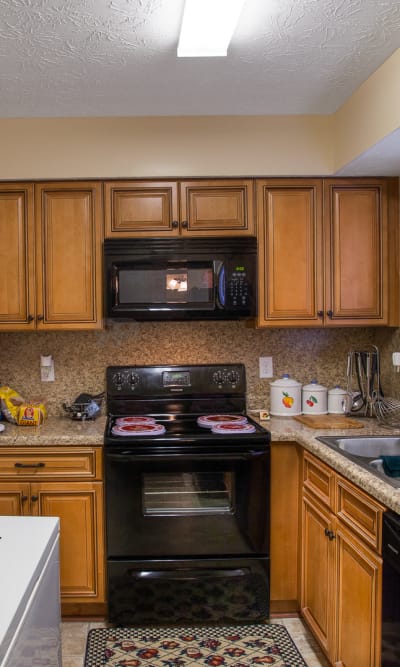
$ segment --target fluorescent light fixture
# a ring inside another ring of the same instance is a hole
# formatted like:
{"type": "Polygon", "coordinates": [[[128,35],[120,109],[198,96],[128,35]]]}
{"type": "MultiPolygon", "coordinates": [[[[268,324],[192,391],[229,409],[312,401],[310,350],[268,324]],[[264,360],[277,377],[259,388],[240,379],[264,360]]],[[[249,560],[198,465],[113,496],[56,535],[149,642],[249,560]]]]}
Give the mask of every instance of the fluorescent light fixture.
{"type": "Polygon", "coordinates": [[[178,57],[205,57],[226,56],[228,46],[242,10],[245,0],[185,0],[185,5],[177,53],[178,57]]]}

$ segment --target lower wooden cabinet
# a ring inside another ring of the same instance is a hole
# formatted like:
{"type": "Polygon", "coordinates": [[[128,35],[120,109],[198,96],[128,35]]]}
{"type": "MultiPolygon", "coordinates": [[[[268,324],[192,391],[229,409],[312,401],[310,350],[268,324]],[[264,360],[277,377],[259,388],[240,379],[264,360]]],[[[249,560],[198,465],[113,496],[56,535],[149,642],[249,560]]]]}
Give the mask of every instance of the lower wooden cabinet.
{"type": "Polygon", "coordinates": [[[301,610],[304,618],[334,667],[380,667],[380,657],[382,562],[380,553],[383,506],[382,506],[309,453],[305,451],[303,468],[301,610]]]}
{"type": "Polygon", "coordinates": [[[3,449],[0,453],[0,515],[56,516],[60,518],[60,567],[62,615],[90,615],[103,614],[105,609],[103,486],[101,479],[101,448],[88,448],[60,447],[54,448],[31,447],[25,448],[3,449]]]}
{"type": "Polygon", "coordinates": [[[291,613],[299,610],[299,566],[300,508],[299,490],[301,455],[302,448],[294,442],[271,442],[271,488],[270,501],[271,505],[270,524],[270,613],[291,613]]]}

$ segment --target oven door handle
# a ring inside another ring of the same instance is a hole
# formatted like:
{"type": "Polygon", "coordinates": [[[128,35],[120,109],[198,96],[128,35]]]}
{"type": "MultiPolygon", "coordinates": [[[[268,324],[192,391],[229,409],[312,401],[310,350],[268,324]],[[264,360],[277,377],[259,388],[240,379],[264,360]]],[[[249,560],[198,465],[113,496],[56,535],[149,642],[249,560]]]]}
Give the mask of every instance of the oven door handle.
{"type": "Polygon", "coordinates": [[[193,455],[187,454],[160,454],[144,455],[136,454],[134,450],[127,450],[120,453],[116,453],[106,452],[106,457],[108,461],[123,462],[135,462],[154,463],[155,461],[168,462],[181,462],[185,461],[196,462],[202,462],[225,461],[233,462],[240,461],[247,461],[258,456],[264,455],[267,450],[251,450],[244,452],[231,452],[218,454],[214,453],[193,455]]]}
{"type": "Polygon", "coordinates": [[[246,576],[249,571],[247,568],[237,568],[235,569],[214,569],[210,570],[204,569],[198,569],[176,570],[172,571],[168,570],[139,570],[130,569],[126,572],[131,578],[146,580],[153,579],[184,580],[191,580],[213,578],[239,577],[246,576]]]}

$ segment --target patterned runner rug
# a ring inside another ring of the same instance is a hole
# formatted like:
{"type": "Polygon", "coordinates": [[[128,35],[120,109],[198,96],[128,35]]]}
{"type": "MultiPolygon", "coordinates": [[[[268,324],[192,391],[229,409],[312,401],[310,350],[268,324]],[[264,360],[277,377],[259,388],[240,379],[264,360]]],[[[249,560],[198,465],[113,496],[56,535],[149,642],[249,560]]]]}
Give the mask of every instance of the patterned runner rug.
{"type": "Polygon", "coordinates": [[[84,667],[193,667],[197,666],[224,667],[255,667],[259,665],[271,665],[275,667],[307,667],[285,627],[271,624],[256,625],[199,627],[115,628],[97,628],[89,631],[87,642],[84,667]]]}

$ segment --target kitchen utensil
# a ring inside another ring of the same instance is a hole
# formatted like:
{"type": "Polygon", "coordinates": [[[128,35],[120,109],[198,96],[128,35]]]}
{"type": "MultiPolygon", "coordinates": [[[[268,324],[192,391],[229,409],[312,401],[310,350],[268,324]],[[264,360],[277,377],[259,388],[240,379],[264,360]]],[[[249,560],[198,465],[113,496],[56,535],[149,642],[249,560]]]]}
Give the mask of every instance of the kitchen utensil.
{"type": "Polygon", "coordinates": [[[321,385],[314,378],[311,383],[302,387],[302,410],[303,414],[327,414],[328,410],[327,405],[327,388],[321,385]]]}

